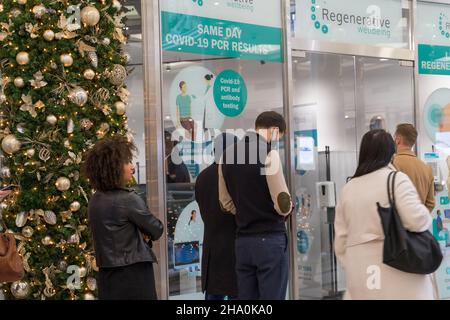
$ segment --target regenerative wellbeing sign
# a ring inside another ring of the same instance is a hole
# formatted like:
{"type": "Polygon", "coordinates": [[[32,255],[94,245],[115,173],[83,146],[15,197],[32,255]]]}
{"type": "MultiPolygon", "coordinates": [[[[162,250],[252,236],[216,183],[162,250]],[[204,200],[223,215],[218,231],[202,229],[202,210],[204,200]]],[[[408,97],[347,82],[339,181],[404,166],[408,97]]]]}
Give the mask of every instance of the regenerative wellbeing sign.
{"type": "Polygon", "coordinates": [[[184,52],[196,54],[278,62],[283,62],[280,0],[164,0],[161,5],[162,37],[162,48],[166,51],[184,52]]]}
{"type": "Polygon", "coordinates": [[[407,42],[404,38],[404,31],[407,25],[402,17],[402,2],[398,0],[379,0],[375,1],[369,0],[296,0],[296,9],[297,15],[295,33],[296,37],[314,40],[321,40],[337,42],[402,47],[407,46],[407,42]]]}

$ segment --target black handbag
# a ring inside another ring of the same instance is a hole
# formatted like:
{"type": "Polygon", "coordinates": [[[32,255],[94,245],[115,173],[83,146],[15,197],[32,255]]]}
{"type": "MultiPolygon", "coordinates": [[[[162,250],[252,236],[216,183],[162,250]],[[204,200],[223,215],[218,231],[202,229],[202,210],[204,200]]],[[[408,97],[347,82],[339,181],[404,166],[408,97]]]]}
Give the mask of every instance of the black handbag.
{"type": "Polygon", "coordinates": [[[386,209],[377,203],[378,210],[385,236],[383,252],[383,263],[391,267],[408,273],[421,274],[430,274],[436,271],[439,267],[443,259],[443,256],[439,244],[433,236],[428,230],[424,232],[410,232],[405,229],[396,208],[395,201],[395,179],[397,172],[394,171],[389,174],[387,183],[388,191],[388,195],[390,207],[386,209]]]}

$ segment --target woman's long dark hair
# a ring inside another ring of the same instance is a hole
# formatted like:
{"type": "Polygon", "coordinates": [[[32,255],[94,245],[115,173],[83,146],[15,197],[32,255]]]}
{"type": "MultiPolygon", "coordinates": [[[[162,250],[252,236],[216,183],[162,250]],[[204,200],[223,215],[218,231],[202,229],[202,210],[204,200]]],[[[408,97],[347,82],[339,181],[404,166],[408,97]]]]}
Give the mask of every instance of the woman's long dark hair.
{"type": "Polygon", "coordinates": [[[389,133],[382,129],[378,129],[367,132],[364,136],[361,143],[358,167],[353,178],[360,177],[387,166],[391,162],[396,149],[394,140],[389,133]]]}

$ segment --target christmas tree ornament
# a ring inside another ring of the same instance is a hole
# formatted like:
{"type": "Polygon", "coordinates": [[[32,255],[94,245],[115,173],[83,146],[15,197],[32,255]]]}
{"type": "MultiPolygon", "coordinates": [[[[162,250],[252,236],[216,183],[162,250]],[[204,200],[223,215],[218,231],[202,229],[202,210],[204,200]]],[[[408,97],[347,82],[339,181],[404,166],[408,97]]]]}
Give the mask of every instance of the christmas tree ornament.
{"type": "Polygon", "coordinates": [[[51,155],[51,153],[47,148],[43,147],[39,152],[39,159],[40,159],[45,162],[46,162],[50,159],[51,155]]]}
{"type": "Polygon", "coordinates": [[[49,124],[54,125],[56,124],[58,120],[56,116],[52,115],[48,115],[46,118],[46,120],[49,124]]]}
{"type": "Polygon", "coordinates": [[[85,293],[83,297],[84,300],[95,300],[95,296],[91,293],[85,293]]]}
{"type": "Polygon", "coordinates": [[[89,130],[93,125],[92,121],[86,118],[84,118],[80,120],[80,124],[81,128],[85,130],[89,130]]]}
{"type": "Polygon", "coordinates": [[[24,211],[22,212],[21,212],[16,215],[16,219],[15,223],[18,228],[21,228],[25,226],[28,220],[29,213],[24,211]]]}
{"type": "Polygon", "coordinates": [[[39,28],[37,24],[35,25],[34,25],[31,23],[26,23],[25,26],[25,30],[29,33],[31,38],[34,39],[38,37],[39,37],[38,30],[39,32],[39,28]]]}
{"type": "Polygon", "coordinates": [[[121,3],[117,0],[113,0],[113,4],[112,4],[115,9],[120,10],[122,7],[121,3]]]}
{"type": "Polygon", "coordinates": [[[19,123],[16,128],[19,133],[24,134],[26,130],[26,124],[24,123],[19,123]]]}
{"type": "Polygon", "coordinates": [[[72,118],[71,117],[68,121],[67,126],[67,133],[70,134],[74,132],[74,122],[72,118]]]}
{"type": "Polygon", "coordinates": [[[52,241],[52,238],[50,236],[46,236],[42,239],[41,243],[42,241],[42,244],[46,246],[51,245],[52,241]]]}
{"type": "Polygon", "coordinates": [[[32,87],[36,89],[43,87],[47,85],[47,82],[44,81],[44,75],[43,77],[41,70],[33,75],[34,79],[29,81],[32,87]]]}
{"type": "Polygon", "coordinates": [[[81,11],[81,20],[85,25],[89,26],[93,26],[97,25],[100,20],[100,12],[93,6],[85,6],[81,11]]]}
{"type": "Polygon", "coordinates": [[[47,41],[49,41],[49,42],[54,40],[55,36],[55,34],[53,30],[48,30],[50,29],[46,30],[45,30],[43,34],[43,38],[47,41]]]}
{"type": "Polygon", "coordinates": [[[26,151],[26,156],[30,158],[34,157],[35,153],[35,149],[31,148],[26,151]]]}
{"type": "Polygon", "coordinates": [[[86,280],[86,284],[89,290],[94,291],[97,289],[97,283],[96,279],[92,277],[88,277],[86,280]]]}
{"type": "Polygon", "coordinates": [[[32,8],[32,11],[36,18],[38,19],[42,18],[45,14],[47,9],[46,9],[44,5],[40,4],[35,6],[32,8]]]}
{"type": "Polygon", "coordinates": [[[126,107],[125,103],[124,103],[120,101],[119,101],[115,103],[116,113],[121,116],[122,115],[124,115],[126,111],[126,107]]]}
{"type": "Polygon", "coordinates": [[[88,69],[84,71],[83,75],[85,79],[89,80],[93,80],[95,76],[95,72],[91,69],[88,69]]]}
{"type": "Polygon", "coordinates": [[[21,51],[23,52],[19,52],[16,56],[16,60],[19,65],[25,65],[29,63],[30,61],[29,55],[28,52],[21,51]]]}
{"type": "Polygon", "coordinates": [[[84,278],[85,277],[87,273],[87,269],[84,267],[80,267],[79,269],[79,273],[80,277],[84,278]]]}
{"type": "Polygon", "coordinates": [[[17,0],[17,3],[21,5],[25,5],[27,2],[27,0],[17,0]]]}
{"type": "Polygon", "coordinates": [[[56,214],[52,211],[48,210],[44,212],[44,221],[49,224],[51,225],[55,225],[57,221],[57,219],[56,214]]]}
{"type": "Polygon", "coordinates": [[[68,240],[67,242],[71,244],[78,244],[80,241],[79,235],[75,233],[76,234],[71,235],[68,240]]]}
{"type": "Polygon", "coordinates": [[[11,177],[11,175],[10,168],[5,166],[0,169],[0,177],[3,179],[7,179],[11,177]]]}
{"type": "Polygon", "coordinates": [[[11,12],[12,17],[16,18],[22,14],[20,13],[22,13],[20,9],[16,8],[12,8],[14,9],[11,9],[10,14],[11,12]]]}
{"type": "Polygon", "coordinates": [[[75,201],[70,204],[70,209],[72,212],[76,212],[77,211],[81,208],[81,204],[77,201],[75,201]]]}
{"type": "Polygon", "coordinates": [[[14,80],[14,84],[17,88],[21,88],[24,87],[25,83],[23,78],[21,77],[16,77],[14,80]]]}
{"type": "Polygon", "coordinates": [[[127,72],[125,67],[119,64],[115,64],[112,71],[110,72],[109,73],[109,79],[112,84],[116,86],[122,86],[127,76],[127,72]]]}
{"type": "Polygon", "coordinates": [[[4,41],[8,36],[9,34],[5,32],[0,32],[0,41],[4,41]]]}
{"type": "Polygon", "coordinates": [[[105,38],[102,40],[102,44],[106,46],[108,46],[110,43],[111,42],[109,38],[105,38]]]}
{"type": "Polygon", "coordinates": [[[89,52],[88,53],[88,57],[91,64],[94,68],[97,68],[98,66],[98,57],[96,52],[91,52],[93,51],[89,52]]]}
{"type": "Polygon", "coordinates": [[[81,87],[77,87],[70,91],[70,92],[68,96],[69,100],[73,103],[81,107],[85,105],[87,103],[88,99],[88,95],[86,91],[82,88],[81,87]]]}
{"type": "Polygon", "coordinates": [[[21,147],[21,142],[12,134],[10,134],[3,138],[1,146],[2,146],[3,151],[7,153],[8,154],[12,154],[18,151],[21,147]]]}
{"type": "Polygon", "coordinates": [[[5,101],[6,103],[7,98],[5,94],[0,94],[0,104],[4,103],[5,101]]]}
{"type": "Polygon", "coordinates": [[[69,54],[62,54],[60,57],[61,64],[62,62],[65,67],[71,67],[74,61],[71,55],[69,54]]]}
{"type": "Polygon", "coordinates": [[[71,183],[69,179],[65,177],[59,177],[56,182],[55,185],[58,190],[62,192],[66,191],[70,189],[71,183]]]}
{"type": "Polygon", "coordinates": [[[64,272],[67,270],[68,264],[66,261],[62,260],[58,263],[58,269],[64,272]]]}
{"type": "Polygon", "coordinates": [[[22,230],[22,235],[27,238],[31,238],[34,232],[33,228],[29,226],[25,226],[22,230]]]}
{"type": "Polygon", "coordinates": [[[70,149],[71,148],[71,144],[69,139],[65,139],[64,142],[64,146],[66,149],[70,149]]]}
{"type": "Polygon", "coordinates": [[[27,298],[30,293],[31,290],[30,285],[27,281],[23,280],[18,280],[20,281],[13,282],[11,285],[10,290],[13,296],[18,299],[23,299],[27,298]]]}

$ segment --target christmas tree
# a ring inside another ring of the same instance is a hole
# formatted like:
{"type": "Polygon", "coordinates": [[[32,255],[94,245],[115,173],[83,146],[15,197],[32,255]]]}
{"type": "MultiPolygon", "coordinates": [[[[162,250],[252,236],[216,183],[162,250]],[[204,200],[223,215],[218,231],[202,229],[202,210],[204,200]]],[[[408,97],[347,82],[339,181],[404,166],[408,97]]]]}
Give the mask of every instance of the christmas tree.
{"type": "Polygon", "coordinates": [[[123,45],[128,38],[123,34],[125,10],[122,2],[117,0],[0,0],[0,135],[3,158],[0,172],[2,185],[14,184],[19,187],[2,204],[2,219],[7,227],[6,232],[14,233],[24,263],[25,277],[20,281],[1,286],[7,299],[93,299],[96,294],[95,273],[97,269],[87,221],[87,204],[92,192],[85,178],[80,174],[84,154],[97,140],[116,135],[129,135],[125,115],[129,92],[124,85],[127,75],[128,54],[123,52],[123,45]]]}

